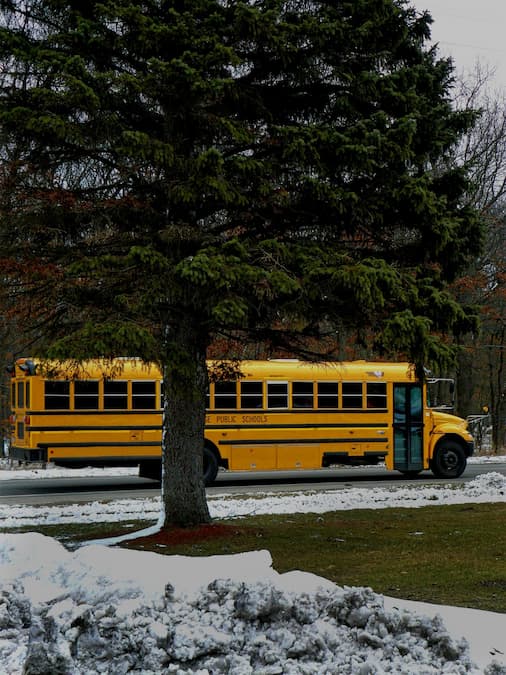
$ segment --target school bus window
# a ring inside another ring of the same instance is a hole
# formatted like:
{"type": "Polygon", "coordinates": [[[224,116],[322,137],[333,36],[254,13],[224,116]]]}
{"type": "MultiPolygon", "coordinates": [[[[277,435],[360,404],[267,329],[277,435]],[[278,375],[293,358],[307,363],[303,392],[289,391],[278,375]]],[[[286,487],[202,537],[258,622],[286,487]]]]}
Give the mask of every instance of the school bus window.
{"type": "Polygon", "coordinates": [[[132,381],[132,408],[136,410],[141,409],[155,409],[156,405],[156,382],[144,380],[142,381],[132,381]]]}
{"type": "Polygon", "coordinates": [[[342,407],[344,408],[351,409],[362,408],[362,383],[358,382],[343,382],[342,387],[342,407]]]}
{"type": "Polygon", "coordinates": [[[367,408],[378,408],[387,409],[387,400],[386,383],[375,383],[367,383],[367,408]]]}
{"type": "Polygon", "coordinates": [[[11,397],[12,407],[17,407],[16,392],[16,384],[14,383],[12,383],[11,388],[11,397]]]}
{"type": "Polygon", "coordinates": [[[292,408],[313,408],[313,401],[314,397],[313,392],[313,382],[302,381],[298,382],[296,381],[292,383],[292,408]]]}
{"type": "Polygon", "coordinates": [[[288,382],[267,382],[267,402],[268,408],[288,408],[288,382]]]}
{"type": "Polygon", "coordinates": [[[24,382],[20,381],[22,382],[18,382],[17,387],[17,405],[20,409],[21,408],[25,407],[24,398],[24,382]]]}
{"type": "Polygon", "coordinates": [[[25,391],[26,407],[29,408],[30,406],[30,383],[28,380],[26,383],[25,391]]]}
{"type": "Polygon", "coordinates": [[[104,380],[104,409],[128,409],[128,389],[126,381],[110,380],[104,380]]]}
{"type": "Polygon", "coordinates": [[[236,408],[236,382],[227,381],[223,382],[215,382],[214,401],[214,407],[217,409],[227,409],[236,408]]]}
{"type": "Polygon", "coordinates": [[[263,383],[260,381],[240,381],[240,405],[241,409],[246,409],[250,408],[255,409],[259,409],[263,407],[263,383]]]}
{"type": "Polygon", "coordinates": [[[23,440],[25,436],[24,431],[25,433],[25,424],[22,422],[18,422],[16,426],[16,431],[17,437],[21,440],[23,440]]]}
{"type": "Polygon", "coordinates": [[[338,397],[339,387],[338,382],[318,382],[317,386],[318,408],[324,408],[328,409],[333,408],[338,408],[338,397]]]}
{"type": "Polygon", "coordinates": [[[44,401],[46,410],[58,410],[56,409],[66,410],[70,410],[70,382],[63,380],[48,380],[44,382],[44,401]]]}
{"type": "Polygon", "coordinates": [[[74,409],[79,410],[85,409],[98,410],[99,406],[99,385],[98,381],[88,380],[90,381],[82,380],[76,380],[74,383],[74,409]]]}

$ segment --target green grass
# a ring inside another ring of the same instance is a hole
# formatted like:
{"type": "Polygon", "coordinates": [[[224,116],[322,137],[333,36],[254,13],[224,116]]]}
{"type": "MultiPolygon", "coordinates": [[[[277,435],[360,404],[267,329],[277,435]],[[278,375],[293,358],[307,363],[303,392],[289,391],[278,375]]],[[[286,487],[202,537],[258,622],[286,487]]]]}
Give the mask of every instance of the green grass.
{"type": "MultiPolygon", "coordinates": [[[[165,546],[154,540],[128,542],[123,546],[169,554],[174,553],[199,556],[266,549],[272,553],[274,568],[280,572],[296,569],[308,571],[332,580],[340,585],[369,586],[376,592],[408,599],[506,612],[506,504],[473,504],[464,505],[434,506],[412,509],[358,510],[317,514],[300,514],[259,516],[219,522],[227,527],[225,532],[220,528],[211,536],[184,543],[174,543],[174,537],[165,546]]],[[[38,531],[58,539],[71,549],[84,540],[115,535],[148,525],[137,521],[131,523],[59,525],[24,528],[16,531],[38,531]]]]}

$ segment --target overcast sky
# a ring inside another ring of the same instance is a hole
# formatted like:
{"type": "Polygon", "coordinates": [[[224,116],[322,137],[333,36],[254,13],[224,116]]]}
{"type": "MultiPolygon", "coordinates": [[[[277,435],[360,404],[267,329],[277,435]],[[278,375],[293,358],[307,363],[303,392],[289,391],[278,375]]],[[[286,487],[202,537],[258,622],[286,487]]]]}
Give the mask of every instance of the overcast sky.
{"type": "Polygon", "coordinates": [[[439,43],[441,55],[453,57],[457,72],[474,69],[474,65],[478,60],[485,66],[494,67],[496,71],[491,86],[506,90],[506,0],[410,0],[417,10],[428,10],[433,18],[432,33],[433,41],[439,43]]]}

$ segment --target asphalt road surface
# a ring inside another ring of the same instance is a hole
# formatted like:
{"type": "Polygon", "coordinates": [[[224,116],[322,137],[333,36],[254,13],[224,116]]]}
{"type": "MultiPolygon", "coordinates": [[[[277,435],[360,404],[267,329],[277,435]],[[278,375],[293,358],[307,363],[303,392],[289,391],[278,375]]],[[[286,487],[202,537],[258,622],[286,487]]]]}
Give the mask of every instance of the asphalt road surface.
{"type": "MultiPolygon", "coordinates": [[[[234,494],[262,492],[292,492],[310,489],[323,490],[356,487],[373,489],[378,487],[436,483],[460,483],[468,481],[481,474],[493,471],[506,475],[506,467],[506,463],[469,464],[463,476],[457,479],[436,479],[430,471],[424,472],[415,478],[408,479],[398,472],[387,470],[381,467],[331,468],[313,471],[287,471],[246,473],[220,471],[214,485],[208,488],[208,494],[234,494]]],[[[43,469],[40,479],[21,479],[0,481],[0,504],[44,505],[96,501],[155,496],[160,490],[160,483],[132,476],[116,476],[45,478],[43,469]]]]}

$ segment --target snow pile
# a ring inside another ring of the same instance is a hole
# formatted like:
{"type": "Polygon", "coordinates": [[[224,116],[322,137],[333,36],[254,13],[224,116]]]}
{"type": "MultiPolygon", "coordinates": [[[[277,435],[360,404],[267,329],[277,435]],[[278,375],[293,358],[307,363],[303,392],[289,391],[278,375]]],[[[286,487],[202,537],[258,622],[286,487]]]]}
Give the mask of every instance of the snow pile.
{"type": "Polygon", "coordinates": [[[467,643],[453,640],[439,617],[431,618],[403,610],[385,608],[383,598],[366,588],[341,588],[322,578],[303,572],[279,574],[272,569],[270,553],[263,551],[207,558],[161,555],[91,545],[71,554],[53,539],[36,534],[20,535],[4,534],[0,536],[0,561],[3,584],[0,595],[0,664],[9,664],[8,673],[67,675],[102,673],[115,674],[131,673],[226,674],[311,674],[332,673],[360,675],[387,673],[506,673],[494,666],[480,672],[471,664],[467,643]]]}
{"type": "Polygon", "coordinates": [[[464,485],[466,494],[470,500],[475,501],[475,498],[487,492],[496,492],[499,501],[506,501],[506,476],[503,475],[497,472],[489,472],[480,475],[464,485]]]}
{"type": "MultiPolygon", "coordinates": [[[[506,615],[458,607],[440,606],[380,596],[367,588],[342,588],[325,579],[304,572],[276,573],[268,551],[255,551],[233,556],[197,557],[169,556],[92,544],[71,553],[52,538],[34,534],[0,534],[0,673],[7,675],[107,675],[176,673],[180,675],[281,675],[359,675],[397,673],[412,675],[449,674],[506,675],[506,615]]],[[[463,485],[417,480],[406,488],[348,488],[284,495],[264,493],[253,496],[209,496],[213,517],[239,517],[252,513],[320,512],[354,508],[416,507],[437,504],[505,501],[506,477],[490,472],[463,485]]],[[[0,506],[0,529],[30,524],[157,519],[161,501],[157,498],[46,507],[0,506]]],[[[0,480],[27,472],[0,472],[0,480]]],[[[53,474],[49,472],[33,473],[33,479],[53,474]]]]}

